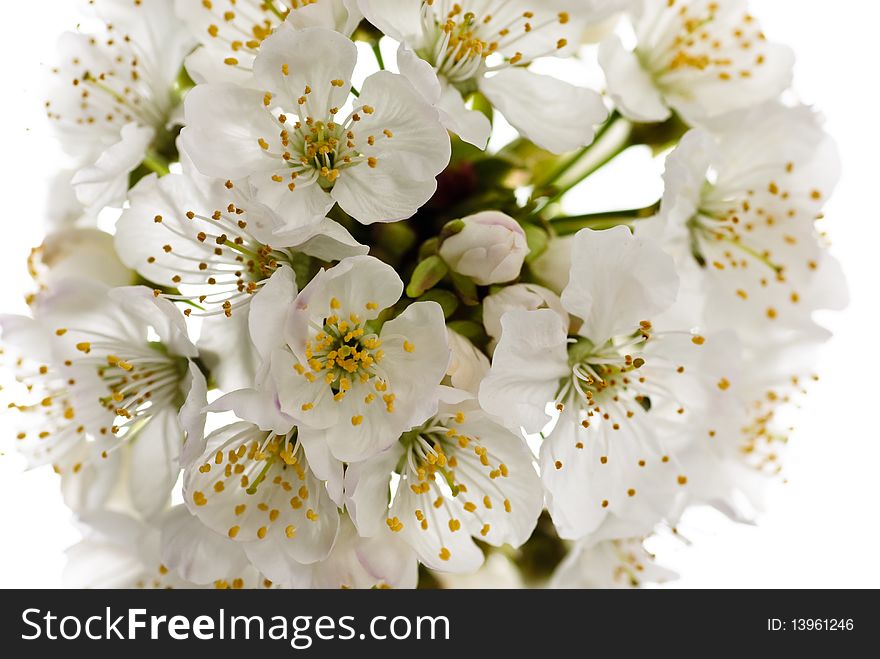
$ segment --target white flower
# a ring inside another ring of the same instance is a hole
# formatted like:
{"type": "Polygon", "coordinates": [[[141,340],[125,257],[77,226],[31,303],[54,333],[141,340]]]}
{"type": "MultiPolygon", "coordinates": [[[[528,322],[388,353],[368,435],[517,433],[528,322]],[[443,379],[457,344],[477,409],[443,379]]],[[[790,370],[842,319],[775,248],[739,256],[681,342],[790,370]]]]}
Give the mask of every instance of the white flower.
{"type": "Polygon", "coordinates": [[[506,214],[496,211],[484,211],[460,220],[457,232],[444,240],[440,249],[440,255],[453,271],[473,279],[479,285],[487,285],[505,283],[518,278],[525,259],[529,252],[525,232],[518,222],[506,214]]]}
{"type": "Polygon", "coordinates": [[[232,316],[246,311],[251,299],[278,267],[308,264],[308,256],[315,256],[326,262],[366,253],[367,248],[358,244],[341,225],[326,218],[316,224],[288,226],[281,218],[254,199],[248,186],[190,175],[173,174],[161,178],[147,177],[132,191],[130,207],[123,212],[117,224],[115,244],[121,259],[147,280],[173,290],[179,290],[179,294],[162,294],[168,299],[192,305],[183,314],[232,316]]]}
{"type": "Polygon", "coordinates": [[[158,162],[173,145],[173,127],[178,121],[177,113],[180,97],[177,80],[185,56],[194,44],[183,25],[174,19],[171,0],[125,3],[108,0],[98,0],[95,4],[98,15],[104,22],[104,29],[97,34],[65,33],[59,41],[59,63],[53,70],[46,110],[66,151],[74,158],[79,170],[72,179],[80,201],[95,212],[108,205],[119,206],[124,202],[130,173],[145,161],[158,162]]]}
{"type": "MultiPolygon", "coordinates": [[[[271,367],[256,391],[236,392],[226,397],[228,407],[239,412],[246,406],[254,420],[283,434],[295,423],[299,425],[299,438],[313,463],[328,450],[337,461],[361,461],[388,448],[403,432],[421,423],[437,410],[436,389],[445,376],[450,357],[442,308],[434,302],[414,303],[394,319],[378,324],[378,317],[398,302],[404,286],[391,267],[369,256],[348,257],[335,267],[319,272],[294,300],[295,284],[289,280],[289,269],[279,270],[254,300],[251,311],[251,339],[271,367]]],[[[331,475],[321,469],[321,477],[331,481],[331,475]]]]}
{"type": "Polygon", "coordinates": [[[550,582],[550,588],[583,589],[600,589],[635,588],[647,583],[661,583],[675,579],[678,575],[654,563],[654,556],[646,551],[640,538],[617,540],[607,540],[596,543],[587,541],[577,543],[556,570],[550,582]]]}
{"type": "Polygon", "coordinates": [[[675,110],[690,122],[697,122],[735,110],[749,107],[779,96],[790,84],[794,59],[791,49],[767,41],[756,19],[748,13],[746,0],[673,0],[666,2],[639,0],[630,13],[638,41],[633,52],[625,49],[619,37],[612,36],[600,45],[599,60],[605,72],[610,95],[621,112],[630,119],[641,122],[657,122],[667,120],[675,110]]]}
{"type": "Polygon", "coordinates": [[[536,58],[568,55],[569,40],[576,41],[583,25],[591,18],[582,6],[569,12],[517,0],[500,3],[490,0],[400,2],[396,0],[360,0],[360,6],[368,20],[389,36],[402,44],[398,57],[399,68],[427,98],[441,110],[445,125],[464,140],[481,148],[485,147],[491,131],[490,122],[479,112],[468,109],[465,100],[474,92],[481,92],[521,134],[543,148],[557,153],[572,150],[590,143],[594,135],[594,127],[605,119],[607,112],[599,94],[550,77],[533,73],[527,68],[536,58]]]}
{"type": "Polygon", "coordinates": [[[657,239],[675,256],[682,272],[700,287],[705,298],[704,325],[712,331],[735,327],[744,339],[765,337],[767,332],[811,324],[810,313],[818,307],[839,308],[846,303],[845,287],[834,290],[836,264],[828,257],[815,224],[840,175],[836,147],[822,129],[820,119],[807,107],[787,108],[772,102],[744,113],[727,116],[711,134],[700,129],[688,133],[667,160],[666,187],[659,218],[637,228],[637,234],[657,239]]]}
{"type": "Polygon", "coordinates": [[[331,261],[366,252],[367,248],[358,244],[342,226],[327,218],[300,226],[287,222],[253,198],[252,186],[205,178],[185,166],[185,175],[173,174],[160,178],[148,176],[131,191],[131,202],[118,221],[115,240],[116,248],[122,260],[146,279],[171,291],[161,296],[186,305],[182,312],[187,316],[194,314],[205,319],[198,346],[220,388],[228,390],[252,386],[258,360],[247,334],[247,309],[253,296],[277,268],[284,265],[307,270],[316,269],[311,257],[321,261],[331,261]]]}
{"type": "MultiPolygon", "coordinates": [[[[67,385],[67,394],[57,400],[66,418],[78,420],[75,427],[77,440],[92,447],[91,464],[99,465],[115,450],[124,449],[130,462],[129,495],[135,508],[147,517],[154,516],[164,507],[179,472],[178,460],[184,437],[178,418],[178,412],[193,381],[205,379],[191,360],[198,354],[187,336],[183,318],[170,302],[154,296],[151,290],[141,287],[109,289],[88,280],[71,280],[40,302],[39,317],[54,332],[53,370],[67,385]]],[[[53,408],[56,401],[53,397],[45,407],[53,408]]]]}
{"type": "Polygon", "coordinates": [[[406,542],[393,534],[385,534],[380,537],[368,538],[361,537],[348,515],[342,515],[339,532],[330,555],[324,560],[310,566],[303,581],[294,586],[304,588],[339,589],[366,589],[379,588],[410,589],[415,588],[418,582],[418,561],[415,553],[406,542]]]}
{"type": "MultiPolygon", "coordinates": [[[[247,422],[238,422],[215,431],[208,437],[205,452],[186,469],[184,479],[184,499],[190,511],[209,529],[239,544],[256,567],[271,580],[285,585],[300,583],[307,571],[305,566],[328,557],[339,527],[339,514],[323,483],[312,472],[295,429],[283,435],[265,431],[247,422]]],[[[182,533],[191,528],[198,533],[198,525],[189,525],[182,533]]]]}
{"type": "Polygon", "coordinates": [[[486,297],[483,301],[483,322],[486,332],[493,340],[492,345],[493,349],[502,334],[502,318],[505,313],[514,310],[527,310],[550,309],[559,314],[567,327],[569,321],[568,314],[558,296],[552,290],[533,284],[525,283],[505,287],[498,291],[486,297]]]}
{"type": "MultiPolygon", "coordinates": [[[[550,403],[560,412],[558,420],[541,445],[541,473],[549,494],[548,507],[561,537],[576,539],[596,532],[603,524],[618,521],[652,525],[670,511],[677,490],[688,482],[671,450],[689,441],[688,421],[708,412],[715,392],[724,393],[735,377],[729,372],[719,375],[727,365],[716,364],[716,351],[707,351],[703,344],[715,342],[688,332],[653,332],[647,317],[663,310],[674,302],[678,281],[672,260],[654,245],[633,237],[625,226],[606,231],[581,230],[574,239],[571,279],[561,298],[565,309],[582,322],[572,340],[561,316],[553,310],[511,311],[502,317],[503,334],[494,354],[492,369],[480,388],[480,402],[487,411],[504,419],[511,428],[540,433],[551,419],[545,411],[550,403]]],[[[729,346],[718,345],[720,354],[729,346]]]]}
{"type": "Polygon", "coordinates": [[[355,0],[312,0],[305,2],[292,0],[175,0],[175,10],[203,46],[186,58],[186,70],[197,83],[224,82],[247,83],[251,76],[254,59],[263,41],[286,20],[287,24],[298,29],[309,27],[322,27],[336,30],[348,37],[353,33],[362,18],[355,0]]]}
{"type": "Polygon", "coordinates": [[[711,505],[736,521],[754,523],[756,514],[765,508],[765,495],[772,484],[784,482],[784,460],[793,430],[794,410],[808,393],[808,389],[819,377],[815,375],[816,353],[821,343],[813,336],[801,334],[763,342],[759,350],[747,349],[744,355],[745,364],[729,396],[707,416],[697,422],[697,439],[678,455],[687,473],[691,475],[688,486],[677,506],[680,512],[693,505],[711,505]]]}
{"type": "Polygon", "coordinates": [[[473,572],[483,563],[483,553],[474,542],[474,538],[496,546],[507,544],[518,547],[530,536],[542,508],[543,496],[532,458],[522,438],[506,429],[484,413],[469,395],[449,389],[436,416],[406,434],[390,449],[363,463],[349,466],[345,478],[347,506],[361,534],[368,537],[398,533],[417,553],[421,562],[432,569],[454,572],[473,572]],[[390,505],[388,495],[392,484],[390,505]]]}
{"type": "Polygon", "coordinates": [[[257,187],[261,199],[285,217],[322,219],[336,202],[350,215],[364,224],[399,220],[412,216],[436,191],[436,177],[447,165],[450,155],[449,136],[438,121],[436,110],[426,103],[403,77],[382,71],[367,78],[357,98],[353,98],[350,81],[357,56],[356,45],[339,33],[321,28],[295,29],[281,28],[265,41],[253,65],[256,82],[265,92],[225,85],[199,85],[186,96],[186,127],[182,133],[182,143],[197,168],[205,175],[232,179],[247,178],[257,187]]]}
{"type": "Polygon", "coordinates": [[[77,409],[69,380],[65,379],[54,361],[51,348],[52,330],[44,324],[25,316],[0,316],[4,354],[14,365],[15,387],[4,387],[13,392],[9,410],[14,416],[10,423],[16,439],[15,447],[27,460],[29,467],[34,468],[50,464],[60,477],[61,490],[65,503],[80,515],[105,505],[118,481],[121,465],[120,452],[110,450],[114,443],[89,437],[85,428],[101,420],[101,414],[87,409],[77,409]]]}
{"type": "Polygon", "coordinates": [[[215,588],[266,588],[272,586],[248,562],[242,551],[224,537],[210,538],[190,526],[198,523],[182,505],[169,510],[157,524],[144,523],[129,515],[117,512],[99,511],[84,516],[79,521],[83,529],[83,540],[67,550],[67,562],[63,576],[65,586],[72,588],[128,588],[153,589],[200,588],[210,584],[215,588]],[[171,565],[182,554],[188,554],[189,560],[181,560],[176,568],[171,565]]]}

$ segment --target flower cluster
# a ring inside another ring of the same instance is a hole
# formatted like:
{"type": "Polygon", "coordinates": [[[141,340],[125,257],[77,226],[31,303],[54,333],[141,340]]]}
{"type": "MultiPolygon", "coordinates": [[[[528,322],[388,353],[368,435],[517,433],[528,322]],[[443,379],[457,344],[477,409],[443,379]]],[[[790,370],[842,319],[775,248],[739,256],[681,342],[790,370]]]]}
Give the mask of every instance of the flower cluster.
{"type": "Polygon", "coordinates": [[[0,317],[6,369],[14,375],[16,444],[34,466],[51,465],[60,476],[64,498],[84,527],[84,540],[70,551],[69,581],[75,585],[170,587],[406,587],[476,583],[499,585],[502,573],[528,586],[631,586],[670,577],[643,545],[657,529],[675,529],[687,508],[708,504],[741,521],[757,511],[765,484],[778,479],[789,428],[785,414],[811,380],[811,351],[827,337],[812,313],[845,305],[845,287],[818,223],[838,173],[835,148],[815,111],[797,103],[790,90],[793,54],[769,40],[742,0],[91,0],[89,23],[61,38],[45,108],[71,163],[62,184],[73,190],[31,258],[30,315],[0,317]],[[645,209],[570,214],[579,184],[633,147],[666,161],[663,198],[645,209]],[[584,84],[591,59],[605,74],[604,90],[584,84]]]}

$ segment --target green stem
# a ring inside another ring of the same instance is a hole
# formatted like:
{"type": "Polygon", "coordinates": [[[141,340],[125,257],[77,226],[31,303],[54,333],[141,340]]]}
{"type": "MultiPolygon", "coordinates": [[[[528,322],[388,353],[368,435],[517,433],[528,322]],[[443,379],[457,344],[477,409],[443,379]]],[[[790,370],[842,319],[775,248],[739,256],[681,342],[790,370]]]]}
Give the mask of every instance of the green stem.
{"type": "Polygon", "coordinates": [[[377,61],[380,70],[385,70],[385,65],[379,41],[375,41],[372,46],[372,49],[377,61]]]}
{"type": "Polygon", "coordinates": [[[594,142],[580,151],[551,177],[550,185],[554,188],[553,193],[536,209],[535,214],[539,213],[558,201],[573,188],[613,160],[633,144],[631,139],[633,127],[631,122],[614,112],[608,122],[600,129],[594,142]]]}
{"type": "Polygon", "coordinates": [[[539,187],[551,185],[555,183],[577,163],[584,155],[600,141],[612,126],[620,117],[619,112],[615,109],[602,126],[598,130],[592,143],[576,152],[567,159],[548,176],[535,184],[539,187]]]}
{"type": "Polygon", "coordinates": [[[146,153],[142,164],[151,171],[157,174],[161,177],[170,173],[170,164],[168,160],[154,150],[150,149],[146,153]]]}
{"type": "Polygon", "coordinates": [[[359,98],[360,94],[360,92],[353,86],[352,86],[350,92],[357,98],[359,98]]]}
{"type": "Polygon", "coordinates": [[[596,230],[600,230],[622,225],[628,225],[635,221],[652,217],[660,210],[660,201],[644,208],[616,211],[611,211],[552,219],[550,223],[556,234],[561,236],[573,234],[582,229],[589,228],[596,230]]]}

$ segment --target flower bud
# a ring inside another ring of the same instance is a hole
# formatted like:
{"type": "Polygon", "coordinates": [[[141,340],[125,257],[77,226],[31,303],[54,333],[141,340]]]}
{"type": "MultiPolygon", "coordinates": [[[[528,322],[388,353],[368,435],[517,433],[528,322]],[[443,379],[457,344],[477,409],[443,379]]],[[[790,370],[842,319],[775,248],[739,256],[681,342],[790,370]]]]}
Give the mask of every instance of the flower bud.
{"type": "Polygon", "coordinates": [[[460,220],[460,231],[445,239],[440,249],[440,255],[454,272],[472,278],[478,285],[488,285],[508,282],[518,277],[525,258],[529,251],[524,230],[514,219],[500,212],[490,211],[476,214],[460,220]]]}

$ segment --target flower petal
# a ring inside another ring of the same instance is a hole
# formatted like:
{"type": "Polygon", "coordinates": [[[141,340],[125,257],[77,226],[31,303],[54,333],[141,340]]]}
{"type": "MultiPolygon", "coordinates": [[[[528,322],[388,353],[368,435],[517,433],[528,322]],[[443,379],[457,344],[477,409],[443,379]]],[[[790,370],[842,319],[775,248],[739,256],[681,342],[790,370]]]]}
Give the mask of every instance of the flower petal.
{"type": "Polygon", "coordinates": [[[503,420],[508,427],[516,431],[522,426],[529,433],[539,432],[551,419],[545,410],[548,403],[554,400],[561,379],[568,375],[567,330],[558,314],[550,309],[533,311],[510,311],[502,317],[502,338],[494,352],[492,368],[480,387],[479,398],[480,404],[486,411],[503,420]]]}
{"type": "Polygon", "coordinates": [[[278,159],[266,155],[258,141],[261,137],[276,135],[278,131],[276,122],[263,105],[263,93],[229,84],[198,85],[187,93],[185,104],[186,127],[182,130],[179,142],[197,169],[204,175],[224,179],[242,179],[260,172],[273,171],[280,166],[278,159]]]}
{"type": "Polygon", "coordinates": [[[665,103],[662,94],[648,73],[644,71],[634,53],[625,49],[618,36],[612,35],[601,43],[598,51],[599,63],[604,71],[610,95],[621,114],[635,122],[654,123],[665,121],[672,113],[665,103]]]}
{"type": "Polygon", "coordinates": [[[539,146],[554,153],[561,153],[591,144],[595,135],[595,127],[606,119],[608,113],[600,96],[592,90],[575,86],[552,77],[536,74],[522,68],[512,68],[504,70],[489,78],[484,78],[480,83],[480,89],[513,126],[523,135],[539,146]]]}
{"type": "Polygon", "coordinates": [[[181,577],[196,584],[208,584],[244,572],[249,565],[247,558],[241,546],[204,525],[183,505],[177,505],[166,513],[161,524],[161,543],[163,564],[177,571],[181,577]]]}
{"type": "Polygon", "coordinates": [[[570,281],[562,295],[562,302],[568,311],[585,321],[580,333],[598,345],[615,336],[628,334],[635,330],[641,321],[669,307],[676,299],[679,282],[673,259],[654,244],[633,236],[628,227],[620,226],[605,231],[581,230],[575,237],[572,253],[572,265],[570,281]]]}
{"type": "Polygon", "coordinates": [[[267,91],[282,98],[282,104],[296,104],[299,97],[308,97],[304,106],[309,114],[322,120],[329,115],[329,108],[341,107],[349,96],[352,76],[357,58],[357,48],[351,40],[335,31],[322,28],[307,28],[296,31],[290,24],[282,24],[272,35],[263,42],[253,67],[255,80],[267,91]],[[340,80],[344,81],[342,85],[332,83],[340,80]],[[311,91],[304,95],[306,89],[311,91]]]}

